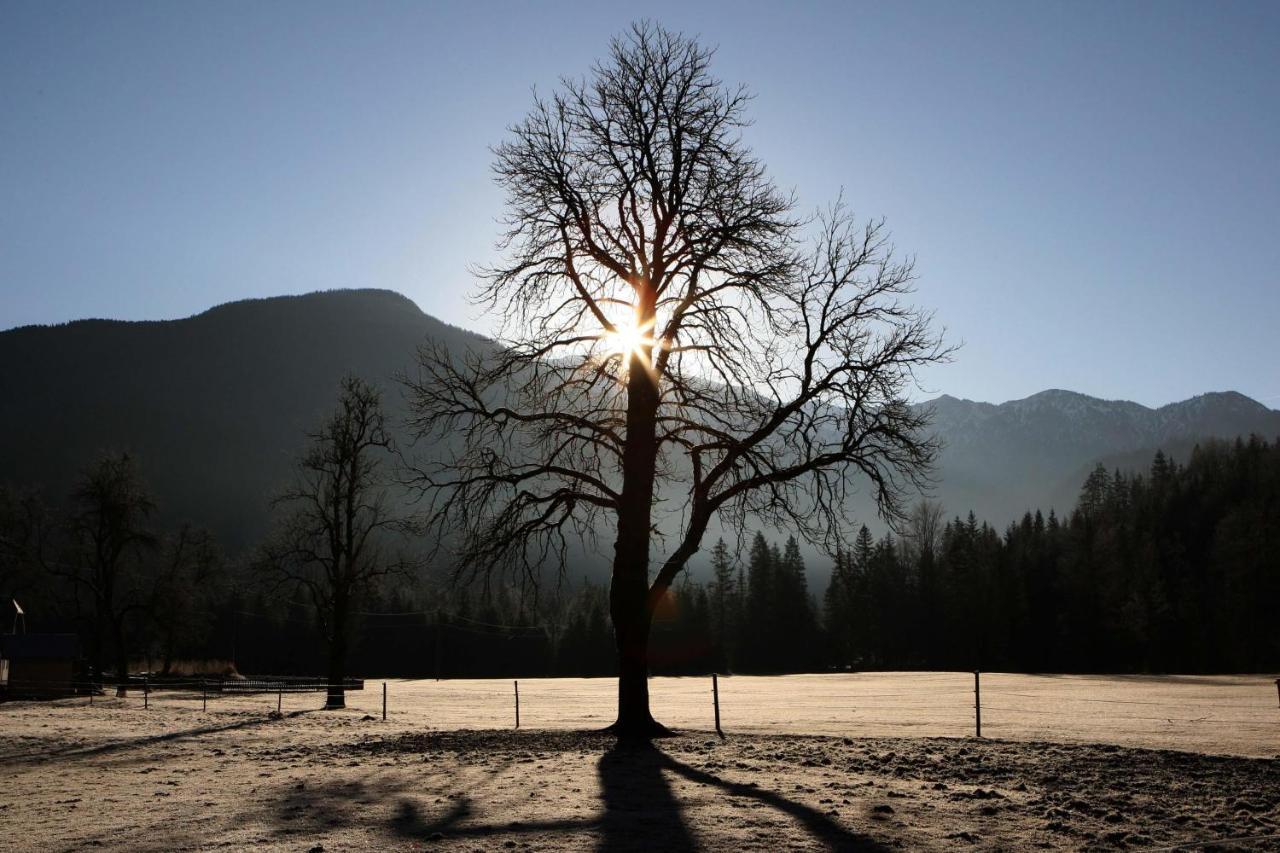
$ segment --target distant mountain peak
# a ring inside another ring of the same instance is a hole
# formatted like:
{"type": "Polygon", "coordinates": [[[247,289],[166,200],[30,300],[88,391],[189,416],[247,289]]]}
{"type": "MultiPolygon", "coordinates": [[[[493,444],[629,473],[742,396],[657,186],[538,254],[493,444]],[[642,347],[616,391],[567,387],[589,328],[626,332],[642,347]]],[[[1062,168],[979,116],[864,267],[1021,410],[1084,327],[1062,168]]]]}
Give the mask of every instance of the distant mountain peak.
{"type": "Polygon", "coordinates": [[[976,401],[956,397],[952,395],[944,393],[935,398],[924,401],[924,405],[950,406],[951,405],[974,405],[976,401]]]}
{"type": "Polygon", "coordinates": [[[361,304],[408,311],[418,315],[424,314],[419,306],[406,296],[394,290],[375,288],[336,288],[299,294],[284,294],[262,297],[253,297],[221,303],[196,314],[194,318],[233,312],[275,307],[292,307],[306,304],[317,305],[346,305],[361,304]]]}
{"type": "Polygon", "coordinates": [[[1002,405],[1014,407],[1034,407],[1049,406],[1067,411],[1111,409],[1119,411],[1141,411],[1148,412],[1153,411],[1135,402],[1126,400],[1108,400],[1065,389],[1048,389],[1019,400],[1012,401],[1002,405]]]}
{"type": "Polygon", "coordinates": [[[1023,399],[1030,400],[1047,400],[1080,399],[1084,398],[1091,399],[1097,399],[1079,392],[1057,388],[1049,388],[1031,395],[1023,399]]]}
{"type": "Polygon", "coordinates": [[[1232,390],[1206,392],[1192,397],[1153,408],[1130,400],[1106,399],[1067,389],[1049,388],[1024,397],[996,404],[963,398],[946,393],[922,402],[919,406],[954,407],[1018,407],[1024,405],[1058,405],[1085,404],[1095,407],[1113,407],[1144,410],[1148,412],[1157,412],[1169,409],[1211,407],[1236,407],[1241,410],[1263,412],[1274,411],[1260,402],[1240,392],[1232,390]]]}
{"type": "Polygon", "coordinates": [[[1204,393],[1185,400],[1173,403],[1160,407],[1159,411],[1179,409],[1192,409],[1214,407],[1230,407],[1242,411],[1270,411],[1264,404],[1237,391],[1214,391],[1204,393]]]}

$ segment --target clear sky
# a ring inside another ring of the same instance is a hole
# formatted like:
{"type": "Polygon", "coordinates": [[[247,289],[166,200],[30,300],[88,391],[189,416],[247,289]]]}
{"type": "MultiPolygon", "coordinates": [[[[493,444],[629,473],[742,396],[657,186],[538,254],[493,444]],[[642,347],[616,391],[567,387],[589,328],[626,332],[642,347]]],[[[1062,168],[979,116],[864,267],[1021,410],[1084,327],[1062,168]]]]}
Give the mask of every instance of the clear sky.
{"type": "MultiPolygon", "coordinates": [[[[644,3],[643,15],[719,46],[717,72],[756,91],[750,140],[780,184],[795,189],[806,208],[826,204],[839,190],[865,216],[886,216],[900,250],[917,255],[919,299],[963,346],[955,362],[926,376],[929,390],[998,403],[1053,386],[1156,405],[1212,390],[1235,389],[1280,408],[1280,3],[711,3],[644,3]]],[[[580,75],[640,9],[634,3],[66,3],[1,1],[0,6],[0,328],[88,317],[171,319],[239,298],[343,287],[384,287],[402,292],[442,320],[484,331],[487,324],[468,303],[468,265],[489,260],[502,198],[489,180],[489,149],[528,108],[531,87],[551,88],[560,74],[580,75]]]]}

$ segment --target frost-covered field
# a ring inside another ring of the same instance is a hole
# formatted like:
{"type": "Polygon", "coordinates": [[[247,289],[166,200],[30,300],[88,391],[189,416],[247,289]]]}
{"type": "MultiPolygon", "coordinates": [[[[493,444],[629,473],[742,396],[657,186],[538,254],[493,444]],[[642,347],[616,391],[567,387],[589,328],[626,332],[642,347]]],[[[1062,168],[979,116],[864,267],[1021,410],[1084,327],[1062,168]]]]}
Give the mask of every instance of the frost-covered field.
{"type": "MultiPolygon", "coordinates": [[[[1280,756],[1280,704],[1273,676],[1118,676],[982,674],[982,735],[998,739],[1100,743],[1264,757],[1280,756]]],[[[722,723],[726,732],[878,736],[968,737],[976,731],[972,673],[912,673],[766,676],[732,676],[719,679],[722,723]]],[[[389,722],[443,729],[513,728],[515,684],[509,680],[388,680],[389,722]]],[[[586,729],[603,727],[612,721],[616,685],[612,679],[525,679],[519,681],[521,723],[523,728],[586,729]]],[[[711,678],[653,678],[651,686],[653,712],[666,724],[680,729],[711,730],[714,724],[711,678]]],[[[381,681],[370,680],[365,691],[348,694],[350,706],[381,717],[381,681]]],[[[217,700],[218,707],[275,707],[275,696],[217,700]]],[[[320,700],[316,695],[284,695],[285,710],[310,708],[320,700]]],[[[156,708],[190,708],[193,704],[160,693],[153,695],[156,708]]]]}
{"type": "Polygon", "coordinates": [[[197,697],[154,692],[145,711],[140,697],[0,705],[0,849],[63,849],[91,846],[165,850],[253,846],[285,850],[418,849],[867,849],[1166,847],[1228,842],[1230,849],[1280,849],[1280,710],[1273,678],[1246,676],[1164,678],[982,675],[983,741],[973,739],[972,674],[890,673],[720,679],[725,742],[713,737],[710,678],[653,679],[655,713],[683,733],[650,751],[615,748],[611,738],[587,732],[610,722],[614,685],[610,680],[520,680],[521,732],[515,732],[512,681],[388,681],[389,720],[381,721],[381,681],[369,681],[344,712],[320,712],[320,694],[283,695],[283,718],[275,718],[276,696],[242,696],[213,700],[205,713],[197,697]]]}

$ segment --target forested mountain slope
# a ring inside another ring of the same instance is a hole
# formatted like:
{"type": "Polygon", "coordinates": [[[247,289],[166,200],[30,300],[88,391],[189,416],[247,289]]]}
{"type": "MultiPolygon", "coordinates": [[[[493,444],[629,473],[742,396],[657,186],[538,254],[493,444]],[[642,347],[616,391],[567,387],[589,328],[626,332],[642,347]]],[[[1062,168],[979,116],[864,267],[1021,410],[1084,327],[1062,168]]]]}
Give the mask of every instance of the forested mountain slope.
{"type": "MultiPolygon", "coordinates": [[[[104,450],[125,450],[135,454],[166,520],[189,520],[210,528],[231,552],[256,542],[267,529],[270,496],[285,482],[306,434],[331,410],[340,376],[351,371],[382,386],[391,419],[398,422],[404,406],[394,375],[413,368],[416,347],[430,336],[455,349],[487,345],[484,338],[429,317],[406,297],[384,290],[350,290],[234,302],[182,320],[150,322],[88,320],[0,331],[0,481],[41,486],[51,499],[65,495],[78,472],[104,450]]],[[[1280,413],[1234,392],[1208,394],[1157,409],[1053,390],[999,405],[942,397],[924,404],[935,412],[934,428],[945,443],[934,497],[952,514],[970,511],[1000,526],[1033,507],[1070,509],[1085,475],[1095,465],[1145,468],[1157,447],[1180,459],[1201,438],[1257,434],[1270,438],[1280,435],[1280,413]]],[[[871,504],[861,499],[850,508],[859,521],[874,521],[871,504]]]]}

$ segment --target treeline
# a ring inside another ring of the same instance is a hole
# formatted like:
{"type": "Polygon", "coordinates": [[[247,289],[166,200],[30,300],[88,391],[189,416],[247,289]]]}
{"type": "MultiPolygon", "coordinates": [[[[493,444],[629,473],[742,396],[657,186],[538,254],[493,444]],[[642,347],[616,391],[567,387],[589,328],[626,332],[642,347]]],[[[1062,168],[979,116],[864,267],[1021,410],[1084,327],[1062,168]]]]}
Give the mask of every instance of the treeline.
{"type": "Polygon", "coordinates": [[[79,634],[88,670],[97,673],[127,670],[137,655],[146,653],[167,670],[177,658],[202,648],[234,592],[229,564],[209,533],[187,523],[165,530],[155,525],[156,504],[140,478],[134,460],[127,454],[106,455],[84,471],[72,492],[61,501],[49,502],[37,492],[0,488],[0,589],[14,624],[8,628],[79,634]],[[18,616],[19,601],[25,612],[18,616]]]}
{"type": "MultiPolygon", "coordinates": [[[[660,604],[650,638],[654,674],[761,673],[863,669],[973,669],[1021,671],[1215,672],[1280,670],[1280,445],[1253,439],[1202,444],[1182,466],[1158,452],[1147,472],[1134,476],[1099,468],[1087,476],[1076,507],[1064,517],[1033,511],[1001,532],[971,515],[946,519],[936,504],[920,503],[898,534],[874,539],[865,526],[831,564],[831,581],[819,595],[810,589],[800,549],[793,537],[779,544],[756,532],[738,550],[720,541],[711,551],[711,574],[704,584],[683,577],[660,604]]],[[[324,670],[324,646],[319,613],[299,589],[267,582],[254,558],[226,559],[208,535],[189,525],[157,530],[155,505],[128,456],[108,456],[86,470],[74,492],[54,506],[13,489],[0,491],[0,592],[25,604],[29,629],[79,632],[88,661],[98,673],[130,663],[162,671],[184,659],[228,661],[247,673],[315,674],[324,670]]],[[[486,594],[398,581],[364,591],[353,612],[350,670],[354,675],[415,677],[604,676],[617,671],[606,588],[587,582],[543,596],[536,605],[502,586],[486,594]]]]}
{"type": "Polygon", "coordinates": [[[1231,443],[1209,443],[1195,449],[1184,467],[1157,452],[1147,474],[1128,476],[1099,467],[1086,478],[1076,507],[1065,520],[1030,512],[1001,534],[971,517],[949,521],[935,538],[929,519],[916,515],[910,536],[898,544],[887,538],[871,546],[862,536],[828,596],[833,632],[840,631],[837,661],[856,666],[884,667],[975,668],[1021,671],[1210,672],[1262,671],[1280,668],[1280,624],[1275,611],[1280,592],[1280,446],[1255,438],[1231,443]]]}
{"type": "MultiPolygon", "coordinates": [[[[864,669],[974,669],[1058,672],[1257,672],[1280,668],[1280,445],[1255,438],[1202,444],[1182,466],[1157,451],[1147,473],[1129,475],[1099,467],[1086,478],[1076,507],[1063,519],[1034,510],[1001,532],[972,515],[945,520],[940,508],[927,502],[917,505],[900,534],[876,539],[862,526],[849,552],[836,554],[820,608],[806,590],[804,565],[793,539],[781,551],[757,533],[745,555],[731,555],[723,542],[713,550],[713,577],[706,585],[684,584],[672,591],[668,620],[659,613],[655,638],[655,672],[731,671],[748,673],[864,669]]],[[[603,619],[600,599],[587,598],[582,624],[603,619]]]]}

